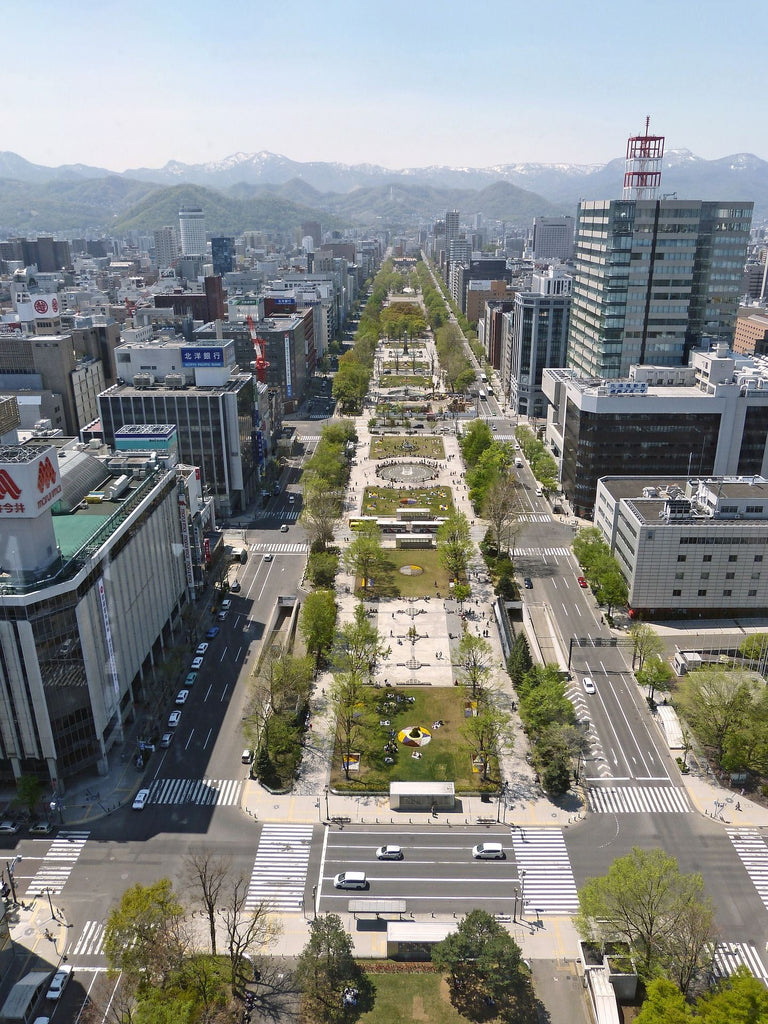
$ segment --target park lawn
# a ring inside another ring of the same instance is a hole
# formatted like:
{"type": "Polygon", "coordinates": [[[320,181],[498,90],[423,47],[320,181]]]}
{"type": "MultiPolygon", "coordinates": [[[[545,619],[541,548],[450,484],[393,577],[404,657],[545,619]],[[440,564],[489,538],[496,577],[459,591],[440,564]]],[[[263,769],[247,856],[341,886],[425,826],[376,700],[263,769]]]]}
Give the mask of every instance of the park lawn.
{"type": "Polygon", "coordinates": [[[415,366],[410,354],[407,356],[400,356],[399,360],[390,359],[384,361],[384,369],[394,370],[397,374],[401,369],[410,373],[422,373],[430,370],[430,364],[426,360],[417,358],[415,360],[415,366]]]}
{"type": "Polygon", "coordinates": [[[491,763],[488,782],[482,782],[482,774],[473,771],[472,760],[473,750],[464,738],[462,727],[465,720],[465,694],[462,686],[397,688],[384,686],[371,690],[368,696],[360,745],[361,761],[360,770],[352,772],[348,781],[341,766],[341,752],[335,748],[331,776],[331,789],[349,792],[386,791],[392,781],[454,782],[457,793],[482,790],[495,792],[498,788],[498,774],[495,762],[491,763]],[[390,729],[400,730],[417,724],[432,733],[432,740],[424,746],[413,748],[397,742],[398,752],[393,765],[386,765],[384,761],[390,729]],[[415,698],[413,704],[405,700],[396,704],[396,710],[384,708],[386,693],[394,693],[415,698]],[[432,729],[433,721],[443,720],[442,728],[432,729]],[[417,760],[411,756],[415,749],[423,755],[417,760]],[[390,726],[379,725],[381,719],[390,720],[390,726]]]}
{"type": "Polygon", "coordinates": [[[375,991],[373,1009],[363,1014],[358,1018],[361,1024],[402,1024],[414,1022],[421,1024],[466,1024],[468,1019],[456,1011],[450,1002],[448,986],[439,973],[399,973],[371,973],[367,975],[375,991]]]}
{"type": "Polygon", "coordinates": [[[448,597],[450,576],[440,563],[437,549],[386,549],[388,558],[395,566],[392,583],[400,598],[418,598],[428,596],[434,598],[438,592],[444,597],[448,597]],[[421,575],[405,575],[399,572],[400,566],[416,564],[425,570],[421,575]]]}
{"type": "Polygon", "coordinates": [[[428,484],[420,487],[405,487],[399,488],[383,485],[373,485],[365,488],[361,511],[361,516],[374,516],[378,518],[393,517],[399,507],[429,508],[435,517],[445,517],[453,508],[452,490],[444,485],[428,484]],[[400,499],[408,499],[407,505],[400,506],[400,499]]]}
{"type": "Polygon", "coordinates": [[[405,374],[393,374],[393,375],[380,376],[378,384],[379,389],[392,389],[397,388],[408,387],[432,389],[432,379],[423,375],[415,374],[403,375],[405,374]]]}
{"type": "Polygon", "coordinates": [[[376,438],[372,438],[370,446],[369,458],[374,460],[393,457],[420,457],[441,460],[445,460],[445,450],[442,437],[410,435],[406,437],[393,435],[376,438]],[[405,442],[406,448],[402,448],[405,442]]]}

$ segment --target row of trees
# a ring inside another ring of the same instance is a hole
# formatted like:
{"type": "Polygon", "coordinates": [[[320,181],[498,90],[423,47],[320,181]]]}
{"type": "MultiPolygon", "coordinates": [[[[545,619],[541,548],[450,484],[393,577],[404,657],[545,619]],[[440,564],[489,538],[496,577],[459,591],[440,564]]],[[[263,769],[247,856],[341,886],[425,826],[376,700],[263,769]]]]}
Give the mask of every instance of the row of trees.
{"type": "Polygon", "coordinates": [[[520,699],[519,713],[530,742],[532,761],[544,789],[553,796],[568,792],[575,764],[577,774],[580,757],[586,755],[588,746],[586,737],[577,724],[573,706],[566,694],[566,687],[562,672],[555,665],[533,666],[526,637],[521,633],[516,636],[507,663],[507,669],[520,699]]]}
{"type": "Polygon", "coordinates": [[[516,428],[515,433],[516,438],[529,464],[534,476],[539,482],[544,490],[548,492],[556,492],[558,488],[558,467],[555,460],[542,441],[538,439],[528,427],[520,425],[516,428]]]}
{"type": "MultiPolygon", "coordinates": [[[[178,891],[167,877],[146,886],[138,884],[126,890],[119,904],[111,910],[105,928],[104,949],[110,970],[122,972],[122,980],[111,1008],[111,1018],[123,1024],[165,1024],[171,1020],[194,1024],[231,1019],[237,1008],[236,998],[253,975],[253,958],[259,956],[277,934],[277,925],[266,904],[246,908],[249,879],[235,872],[230,861],[206,851],[188,854],[184,863],[184,884],[178,891]],[[192,918],[199,913],[207,922],[211,951],[200,951],[192,918]],[[223,941],[225,956],[219,955],[219,940],[223,941]]],[[[94,1002],[94,1020],[101,1019],[98,1003],[94,1002]]]]}
{"type": "Polygon", "coordinates": [[[342,420],[336,423],[328,424],[322,428],[320,439],[312,456],[305,465],[302,476],[303,504],[301,523],[307,531],[312,550],[319,553],[326,552],[334,537],[334,530],[342,511],[344,496],[350,473],[347,445],[357,441],[357,432],[353,422],[349,420],[342,420]]]}
{"type": "Polygon", "coordinates": [[[609,547],[602,537],[601,531],[596,527],[586,527],[578,531],[572,543],[572,549],[599,603],[607,605],[609,616],[614,606],[625,606],[628,599],[628,589],[617,560],[611,553],[609,547]]]}
{"type": "Polygon", "coordinates": [[[516,479],[512,471],[513,453],[511,444],[495,441],[488,424],[481,420],[473,420],[460,440],[462,455],[467,468],[466,475],[470,498],[477,513],[482,515],[490,524],[492,546],[500,553],[510,548],[515,532],[517,500],[516,479]]]}

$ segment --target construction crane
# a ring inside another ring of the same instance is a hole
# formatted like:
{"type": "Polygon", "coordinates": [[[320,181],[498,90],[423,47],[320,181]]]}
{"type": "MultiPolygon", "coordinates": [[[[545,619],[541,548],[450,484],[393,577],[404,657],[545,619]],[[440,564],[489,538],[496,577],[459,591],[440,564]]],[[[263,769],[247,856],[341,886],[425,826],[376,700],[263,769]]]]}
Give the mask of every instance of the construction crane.
{"type": "Polygon", "coordinates": [[[266,340],[257,334],[252,317],[250,315],[245,319],[248,326],[256,357],[254,364],[257,380],[262,383],[266,383],[267,377],[267,370],[270,364],[266,359],[266,340]]]}

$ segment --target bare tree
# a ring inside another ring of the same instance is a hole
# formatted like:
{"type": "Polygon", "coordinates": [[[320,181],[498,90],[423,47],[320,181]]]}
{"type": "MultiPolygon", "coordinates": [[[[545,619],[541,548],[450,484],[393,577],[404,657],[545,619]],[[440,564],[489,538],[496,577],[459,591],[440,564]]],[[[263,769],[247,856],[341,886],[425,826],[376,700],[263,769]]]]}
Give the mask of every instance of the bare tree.
{"type": "Polygon", "coordinates": [[[365,689],[361,678],[353,671],[334,674],[330,692],[330,701],[336,726],[336,733],[341,750],[342,762],[346,778],[350,778],[349,766],[351,754],[361,739],[364,725],[365,689]]]}
{"type": "Polygon", "coordinates": [[[184,861],[185,872],[197,902],[203,909],[208,918],[212,955],[217,955],[216,934],[216,913],[231,871],[231,862],[228,858],[216,856],[212,851],[199,851],[188,854],[184,861]]]}
{"type": "Polygon", "coordinates": [[[482,509],[483,517],[490,523],[493,535],[495,548],[499,554],[511,547],[513,525],[516,521],[516,511],[517,493],[514,479],[507,473],[501,473],[489,487],[486,493],[482,509]]]}
{"type": "Polygon", "coordinates": [[[328,487],[327,481],[321,478],[310,479],[304,490],[304,504],[300,522],[307,531],[311,544],[319,543],[324,551],[333,540],[335,526],[340,517],[342,506],[342,492],[328,487]]]}
{"type": "Polygon", "coordinates": [[[225,927],[231,970],[231,982],[233,989],[237,989],[243,977],[243,964],[252,952],[260,950],[278,935],[280,926],[272,914],[269,904],[265,902],[260,903],[250,910],[246,908],[249,885],[246,879],[239,877],[232,884],[220,909],[220,915],[225,927]]]}

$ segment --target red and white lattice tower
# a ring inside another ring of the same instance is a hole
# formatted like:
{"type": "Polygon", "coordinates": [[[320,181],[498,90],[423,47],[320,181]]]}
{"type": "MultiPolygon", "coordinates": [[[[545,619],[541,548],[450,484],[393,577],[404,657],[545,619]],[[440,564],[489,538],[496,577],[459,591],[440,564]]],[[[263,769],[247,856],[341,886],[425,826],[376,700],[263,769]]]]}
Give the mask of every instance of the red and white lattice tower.
{"type": "Polygon", "coordinates": [[[646,117],[645,134],[628,138],[623,191],[623,200],[647,199],[658,199],[661,181],[662,165],[665,137],[650,135],[649,130],[650,117],[646,117]]]}

